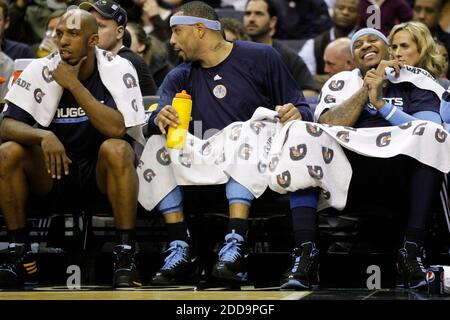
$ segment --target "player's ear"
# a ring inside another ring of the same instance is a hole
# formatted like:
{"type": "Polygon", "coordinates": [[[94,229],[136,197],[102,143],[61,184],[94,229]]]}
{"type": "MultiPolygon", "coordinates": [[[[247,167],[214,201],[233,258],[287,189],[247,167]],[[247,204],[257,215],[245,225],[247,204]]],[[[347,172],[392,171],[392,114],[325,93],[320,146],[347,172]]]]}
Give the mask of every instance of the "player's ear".
{"type": "Polygon", "coordinates": [[[88,42],[89,47],[95,47],[97,44],[98,46],[99,38],[98,34],[93,34],[89,37],[88,42]]]}

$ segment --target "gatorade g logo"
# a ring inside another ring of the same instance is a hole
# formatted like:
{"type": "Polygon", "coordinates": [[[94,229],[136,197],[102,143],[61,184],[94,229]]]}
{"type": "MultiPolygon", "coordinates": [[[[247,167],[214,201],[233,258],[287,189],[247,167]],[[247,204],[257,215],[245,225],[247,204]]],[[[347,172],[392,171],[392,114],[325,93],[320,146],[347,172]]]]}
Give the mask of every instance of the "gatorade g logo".
{"type": "Polygon", "coordinates": [[[281,187],[286,188],[290,186],[291,182],[291,175],[289,171],[284,171],[284,172],[278,175],[277,176],[277,182],[281,187]]]}
{"type": "Polygon", "coordinates": [[[329,94],[324,97],[324,102],[328,104],[330,103],[334,103],[336,102],[336,98],[332,95],[329,94]]]}
{"type": "Polygon", "coordinates": [[[439,129],[436,129],[435,137],[438,142],[441,143],[445,142],[445,141],[447,137],[447,133],[445,131],[438,128],[439,129]]]}
{"type": "Polygon", "coordinates": [[[267,169],[267,165],[264,163],[260,161],[258,164],[257,168],[258,168],[259,173],[263,174],[264,173],[265,173],[267,169]]]}
{"type": "Polygon", "coordinates": [[[253,150],[249,144],[247,143],[243,143],[239,148],[238,154],[240,158],[244,160],[248,160],[250,157],[251,153],[253,150]]]}
{"type": "Polygon", "coordinates": [[[156,175],[155,172],[151,169],[148,169],[143,172],[143,176],[146,182],[147,181],[149,184],[156,175]]]}
{"type": "Polygon", "coordinates": [[[185,167],[190,168],[192,164],[192,158],[190,154],[186,153],[180,153],[179,156],[179,162],[185,167]]]}
{"type": "Polygon", "coordinates": [[[142,160],[139,160],[137,167],[138,168],[143,168],[141,167],[145,164],[144,163],[142,160]]]}
{"type": "Polygon", "coordinates": [[[211,142],[207,142],[203,144],[201,150],[202,155],[207,156],[211,153],[212,149],[212,147],[210,143],[211,142]]]}
{"type": "Polygon", "coordinates": [[[339,139],[343,142],[348,143],[349,141],[349,132],[347,131],[339,131],[336,136],[339,139]]]}
{"type": "Polygon", "coordinates": [[[261,122],[253,122],[250,124],[250,128],[258,135],[262,129],[263,128],[265,127],[265,124],[261,122]]]}
{"type": "Polygon", "coordinates": [[[42,76],[44,80],[48,83],[49,83],[53,81],[52,73],[47,66],[44,66],[42,70],[42,76]]]}
{"type": "Polygon", "coordinates": [[[125,73],[123,77],[123,81],[126,87],[130,89],[130,88],[137,87],[137,82],[135,78],[129,73],[125,73]]]}
{"type": "Polygon", "coordinates": [[[308,123],[306,123],[306,129],[307,131],[311,136],[318,137],[323,133],[323,130],[316,126],[308,123]]]}
{"type": "Polygon", "coordinates": [[[278,157],[274,157],[270,160],[269,165],[269,170],[273,172],[276,168],[279,162],[279,158],[278,157]]]}
{"type": "Polygon", "coordinates": [[[331,193],[329,191],[321,189],[321,192],[322,196],[325,200],[329,200],[331,197],[331,193]]]}
{"type": "Polygon", "coordinates": [[[322,147],[322,153],[324,161],[327,164],[331,163],[332,160],[334,156],[334,152],[333,149],[325,147],[322,147]]]}
{"type": "Polygon", "coordinates": [[[234,125],[231,129],[230,138],[232,141],[236,141],[240,136],[241,132],[242,124],[236,124],[238,125],[234,125]]]}
{"type": "Polygon", "coordinates": [[[166,166],[170,164],[171,162],[170,156],[166,149],[163,147],[157,151],[156,158],[158,162],[159,163],[164,166],[166,166]]]}
{"type": "Polygon", "coordinates": [[[379,134],[376,140],[376,145],[379,147],[384,147],[389,145],[391,141],[391,132],[385,132],[380,134],[379,134]]]}
{"type": "Polygon", "coordinates": [[[301,160],[305,157],[307,153],[307,149],[306,144],[299,144],[299,145],[291,147],[290,148],[290,158],[295,161],[297,161],[301,160]]]}
{"type": "Polygon", "coordinates": [[[434,272],[430,271],[428,271],[426,275],[426,279],[428,283],[432,283],[435,279],[435,277],[434,272]]]}
{"type": "Polygon", "coordinates": [[[321,180],[323,177],[323,171],[321,167],[319,166],[307,166],[309,175],[313,178],[316,179],[321,180]]]}
{"type": "Polygon", "coordinates": [[[398,126],[399,128],[404,130],[410,128],[412,126],[412,122],[409,122],[398,126]]]}
{"type": "Polygon", "coordinates": [[[344,86],[345,82],[342,80],[332,80],[329,85],[329,89],[333,91],[341,91],[344,86]]]}
{"type": "Polygon", "coordinates": [[[36,102],[41,103],[43,98],[45,95],[45,93],[39,88],[37,88],[34,92],[34,97],[36,101],[36,102]]]}
{"type": "Polygon", "coordinates": [[[111,53],[113,52],[108,51],[104,50],[106,51],[103,51],[103,56],[110,62],[115,58],[115,54],[111,53]]]}
{"type": "Polygon", "coordinates": [[[214,163],[217,165],[221,164],[221,163],[225,162],[226,158],[225,157],[225,153],[222,153],[215,161],[214,163]]]}
{"type": "Polygon", "coordinates": [[[413,132],[413,136],[414,135],[422,136],[423,135],[425,130],[425,125],[426,127],[427,123],[422,123],[418,125],[414,128],[413,132]]]}
{"type": "Polygon", "coordinates": [[[138,111],[138,107],[137,104],[136,99],[133,99],[131,103],[131,105],[134,111],[136,112],[138,111]]]}

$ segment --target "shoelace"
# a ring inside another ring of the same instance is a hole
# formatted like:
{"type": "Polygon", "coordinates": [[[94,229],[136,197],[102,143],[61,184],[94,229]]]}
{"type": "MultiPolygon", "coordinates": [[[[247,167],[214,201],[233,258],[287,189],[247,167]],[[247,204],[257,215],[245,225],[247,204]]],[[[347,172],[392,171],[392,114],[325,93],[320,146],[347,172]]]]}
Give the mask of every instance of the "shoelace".
{"type": "Polygon", "coordinates": [[[219,255],[219,259],[220,261],[229,262],[234,262],[241,256],[240,252],[241,248],[240,249],[241,243],[236,240],[232,240],[227,242],[225,246],[220,250],[219,255]]]}
{"type": "Polygon", "coordinates": [[[405,262],[405,264],[409,272],[412,273],[420,272],[422,273],[426,272],[422,259],[421,255],[417,255],[414,259],[414,257],[410,257],[406,248],[401,248],[403,249],[400,249],[405,262]]]}
{"type": "Polygon", "coordinates": [[[313,248],[311,252],[310,253],[306,255],[302,255],[302,253],[296,250],[293,254],[294,258],[293,265],[291,271],[291,272],[296,273],[299,269],[308,272],[312,265],[314,261],[313,258],[317,253],[317,249],[313,248]]]}
{"type": "Polygon", "coordinates": [[[171,251],[170,255],[165,258],[165,263],[163,267],[161,268],[164,270],[172,269],[173,268],[182,262],[187,262],[187,255],[185,251],[187,250],[181,246],[177,245],[173,245],[166,250],[166,252],[170,252],[171,251]]]}

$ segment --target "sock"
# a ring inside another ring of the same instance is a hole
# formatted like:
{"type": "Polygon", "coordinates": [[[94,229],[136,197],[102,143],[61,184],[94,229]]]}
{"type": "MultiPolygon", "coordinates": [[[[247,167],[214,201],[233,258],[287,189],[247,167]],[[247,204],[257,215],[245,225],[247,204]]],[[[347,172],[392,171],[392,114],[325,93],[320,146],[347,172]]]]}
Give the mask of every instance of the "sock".
{"type": "Polygon", "coordinates": [[[315,243],[316,239],[317,222],[316,221],[317,217],[316,212],[316,208],[306,207],[296,207],[291,209],[292,213],[292,220],[295,242],[296,247],[299,247],[302,243],[310,241],[315,243]]]}
{"type": "Polygon", "coordinates": [[[116,229],[116,245],[128,245],[132,247],[133,249],[135,246],[135,229],[116,229]]]}
{"type": "Polygon", "coordinates": [[[247,237],[248,227],[248,220],[244,219],[234,218],[230,218],[228,224],[227,234],[228,233],[232,233],[233,230],[238,234],[242,236],[245,239],[247,237]]]}
{"type": "Polygon", "coordinates": [[[15,230],[8,230],[8,235],[10,244],[24,245],[28,245],[31,249],[31,245],[29,237],[29,231],[27,227],[23,227],[15,230]]]}
{"type": "Polygon", "coordinates": [[[169,243],[176,240],[180,240],[184,241],[190,245],[191,245],[191,238],[189,230],[186,221],[181,221],[183,222],[174,223],[170,223],[166,224],[168,235],[169,243]]]}

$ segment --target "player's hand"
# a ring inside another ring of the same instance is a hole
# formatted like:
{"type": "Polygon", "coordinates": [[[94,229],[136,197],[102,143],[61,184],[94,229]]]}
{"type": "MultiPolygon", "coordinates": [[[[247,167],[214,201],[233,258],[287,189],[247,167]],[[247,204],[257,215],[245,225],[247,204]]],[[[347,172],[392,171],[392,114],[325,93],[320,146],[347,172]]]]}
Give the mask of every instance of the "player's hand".
{"type": "Polygon", "coordinates": [[[163,109],[160,110],[156,118],[156,123],[160,130],[162,134],[166,134],[166,127],[169,126],[174,127],[172,128],[177,128],[180,123],[179,119],[178,114],[174,108],[170,105],[166,105],[163,109]]]}
{"type": "Polygon", "coordinates": [[[281,122],[283,125],[289,121],[294,120],[302,120],[301,114],[300,113],[298,109],[291,103],[287,103],[287,104],[276,106],[275,110],[277,111],[281,122]]]}
{"type": "Polygon", "coordinates": [[[380,109],[384,106],[385,102],[382,98],[382,90],[384,81],[384,77],[380,76],[377,71],[373,68],[366,73],[364,80],[364,86],[368,91],[369,101],[376,109],[380,109]]]}
{"type": "Polygon", "coordinates": [[[404,65],[396,60],[382,60],[379,64],[376,70],[377,74],[383,77],[384,79],[385,75],[385,68],[387,67],[391,67],[394,69],[395,73],[395,77],[398,78],[400,74],[400,70],[403,66],[404,65]]]}
{"type": "Polygon", "coordinates": [[[41,147],[44,154],[45,164],[46,162],[47,171],[53,179],[61,179],[63,171],[65,175],[69,175],[69,164],[73,162],[67,157],[64,146],[54,133],[48,130],[48,134],[45,135],[41,141],[41,147]]]}
{"type": "Polygon", "coordinates": [[[52,74],[55,81],[61,86],[66,89],[70,90],[73,86],[75,84],[79,81],[78,78],[79,71],[83,62],[87,59],[86,55],[85,57],[81,58],[76,65],[71,65],[63,61],[60,62],[57,67],[52,74]]]}

